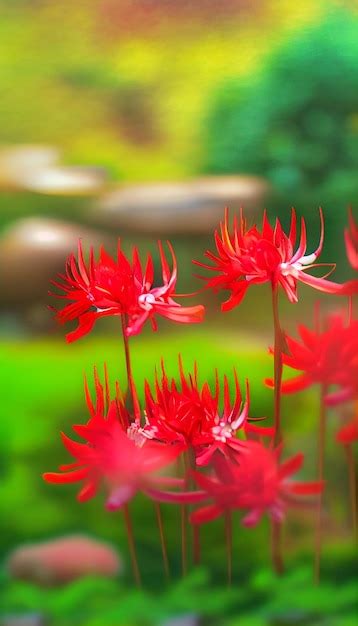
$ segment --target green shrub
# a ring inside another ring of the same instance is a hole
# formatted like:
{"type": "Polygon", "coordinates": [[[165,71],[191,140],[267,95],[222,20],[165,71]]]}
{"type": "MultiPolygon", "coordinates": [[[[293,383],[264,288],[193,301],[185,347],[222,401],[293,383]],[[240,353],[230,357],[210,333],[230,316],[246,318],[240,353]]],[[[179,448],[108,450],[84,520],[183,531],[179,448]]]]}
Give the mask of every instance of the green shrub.
{"type": "Polygon", "coordinates": [[[260,74],[245,84],[234,78],[221,86],[215,95],[206,122],[206,161],[201,165],[204,171],[212,173],[250,173],[264,176],[272,183],[275,193],[269,202],[269,207],[287,215],[291,205],[305,213],[308,220],[317,223],[317,206],[322,205],[326,211],[327,231],[332,236],[326,247],[336,261],[339,253],[343,256],[343,240],[337,250],[337,230],[342,230],[346,220],[347,204],[358,202],[358,180],[356,175],[358,163],[358,74],[356,70],[358,59],[358,21],[343,12],[333,15],[324,22],[306,29],[288,41],[271,56],[260,74]]]}

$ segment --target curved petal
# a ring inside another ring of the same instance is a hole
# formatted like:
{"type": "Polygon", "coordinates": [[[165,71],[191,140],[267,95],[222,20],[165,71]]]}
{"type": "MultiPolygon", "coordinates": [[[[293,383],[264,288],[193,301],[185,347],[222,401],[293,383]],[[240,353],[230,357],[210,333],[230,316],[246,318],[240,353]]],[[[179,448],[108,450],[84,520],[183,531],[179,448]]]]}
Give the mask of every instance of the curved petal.
{"type": "Polygon", "coordinates": [[[193,524],[200,524],[207,523],[216,519],[224,512],[216,505],[208,505],[197,510],[190,514],[190,522],[193,524]]]}

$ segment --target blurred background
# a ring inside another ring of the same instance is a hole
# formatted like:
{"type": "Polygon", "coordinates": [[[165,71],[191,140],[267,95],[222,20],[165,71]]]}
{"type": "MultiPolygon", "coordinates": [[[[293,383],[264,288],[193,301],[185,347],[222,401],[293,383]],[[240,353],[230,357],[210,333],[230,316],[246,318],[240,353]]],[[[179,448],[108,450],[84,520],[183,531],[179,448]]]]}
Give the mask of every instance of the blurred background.
{"type": "MultiPolygon", "coordinates": [[[[112,381],[125,375],[117,322],[102,319],[91,337],[66,347],[63,329],[57,329],[47,307],[49,282],[63,267],[65,259],[81,235],[85,247],[105,243],[113,251],[119,235],[127,251],[135,243],[155,253],[157,238],[172,240],[179,260],[179,292],[198,289],[191,261],[213,245],[212,234],[227,204],[233,211],[243,206],[250,222],[260,219],[264,206],[287,225],[292,205],[307,219],[310,249],[319,239],[318,205],[325,209],[326,234],[323,261],[337,262],[336,281],[350,278],[343,238],[349,204],[356,208],[358,197],[358,4],[353,0],[195,0],[0,0],[0,445],[1,557],[0,623],[6,626],[54,625],[109,626],[223,624],[233,626],[285,626],[291,624],[350,626],[355,622],[357,588],[354,577],[356,562],[347,514],[344,454],[334,449],[335,414],[329,423],[330,459],[330,490],[327,497],[326,542],[321,589],[312,588],[313,515],[293,512],[285,538],[288,573],[280,582],[269,571],[268,527],[264,524],[254,531],[240,530],[235,539],[235,586],[226,591],[221,523],[212,523],[204,532],[203,566],[181,581],[177,511],[163,506],[173,575],[172,585],[165,587],[153,510],[140,499],[135,503],[134,520],[140,560],[147,591],[139,592],[133,588],[121,516],[106,514],[100,501],[78,506],[72,487],[56,488],[43,483],[40,474],[66,461],[58,433],[87,418],[83,397],[83,375],[107,361],[112,381]]],[[[174,375],[179,350],[188,366],[198,357],[201,377],[212,381],[214,367],[228,373],[235,364],[242,380],[249,376],[252,392],[252,415],[272,415],[272,397],[261,381],[273,371],[266,349],[272,338],[268,288],[253,288],[240,308],[222,317],[217,297],[202,293],[192,300],[208,306],[206,324],[192,328],[161,323],[157,335],[147,331],[133,341],[134,371],[139,387],[163,356],[174,375]]],[[[315,390],[284,401],[288,451],[302,449],[306,452],[306,477],[315,473],[315,429],[318,401],[315,390]]],[[[292,332],[299,321],[311,324],[315,295],[303,286],[298,306],[281,301],[284,326],[292,332]]],[[[337,301],[322,297],[324,308],[335,309],[337,301]]]]}

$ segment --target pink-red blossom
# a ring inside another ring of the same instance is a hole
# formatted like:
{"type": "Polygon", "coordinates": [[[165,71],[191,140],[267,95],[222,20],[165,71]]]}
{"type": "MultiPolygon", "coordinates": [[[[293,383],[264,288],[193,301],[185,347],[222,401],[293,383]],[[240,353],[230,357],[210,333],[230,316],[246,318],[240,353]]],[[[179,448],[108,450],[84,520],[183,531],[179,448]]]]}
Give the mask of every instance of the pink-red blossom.
{"type": "MultiPolygon", "coordinates": [[[[324,225],[322,209],[320,210],[321,234],[318,246],[314,252],[306,254],[307,241],[305,220],[301,217],[301,229],[299,241],[297,245],[297,222],[296,213],[293,208],[289,233],[285,233],[280,222],[277,218],[273,228],[269,222],[265,211],[261,229],[255,225],[248,228],[242,212],[239,218],[235,215],[232,227],[230,227],[228,210],[226,208],[224,220],[214,235],[217,252],[206,251],[205,256],[211,261],[211,265],[195,261],[196,264],[215,273],[213,278],[205,278],[207,286],[217,291],[222,289],[230,291],[230,298],[222,304],[222,310],[227,311],[240,304],[250,285],[270,282],[274,287],[281,286],[291,302],[298,302],[297,285],[299,281],[323,292],[340,295],[357,293],[358,285],[356,281],[351,281],[342,285],[323,278],[319,278],[308,273],[308,270],[320,266],[316,262],[322,251],[324,236],[324,225]]],[[[334,267],[333,263],[329,274],[334,267]]]]}
{"type": "MultiPolygon", "coordinates": [[[[314,384],[318,383],[325,386],[327,393],[327,403],[332,404],[353,397],[357,386],[358,356],[358,320],[353,320],[347,326],[343,314],[336,314],[328,317],[321,329],[310,329],[303,325],[298,325],[299,341],[286,334],[285,339],[286,348],[282,356],[283,363],[288,367],[302,372],[297,376],[282,382],[281,389],[283,393],[294,393],[305,389],[314,384]]],[[[266,384],[273,388],[273,379],[266,379],[266,384]]]]}
{"type": "Polygon", "coordinates": [[[266,448],[260,443],[248,440],[237,455],[237,462],[230,461],[219,455],[214,457],[215,476],[208,476],[198,472],[193,473],[196,483],[207,495],[212,500],[212,504],[201,507],[192,514],[191,521],[195,524],[200,524],[208,522],[227,512],[237,509],[244,512],[242,523],[246,526],[255,526],[266,512],[276,522],[282,522],[288,507],[300,505],[300,496],[313,495],[321,492],[323,487],[322,482],[304,482],[292,480],[292,475],[302,468],[303,460],[303,454],[298,454],[282,463],[279,462],[280,451],[266,448]]]}
{"type": "Polygon", "coordinates": [[[347,256],[350,264],[352,268],[358,271],[358,224],[355,222],[352,211],[351,209],[349,212],[349,227],[345,231],[345,240],[347,256]]]}
{"type": "Polygon", "coordinates": [[[65,271],[53,284],[63,293],[53,295],[66,301],[65,307],[55,312],[59,323],[78,321],[78,327],[67,335],[67,341],[72,342],[90,332],[98,318],[105,316],[124,316],[127,337],[140,333],[145,322],[149,320],[156,331],[156,315],[181,323],[195,323],[203,321],[204,307],[200,305],[185,307],[174,301],[177,278],[177,264],[172,245],[168,242],[173,266],[170,270],[161,242],[158,243],[162,275],[162,284],[154,287],[154,262],[149,254],[145,266],[141,261],[137,249],[133,248],[133,256],[131,262],[125,255],[118,244],[117,259],[112,258],[102,246],[98,260],[95,259],[93,248],[91,249],[88,263],[85,262],[81,242],[79,242],[77,258],[73,253],[68,259],[65,271]]]}
{"type": "Polygon", "coordinates": [[[356,406],[354,416],[339,429],[336,435],[337,442],[346,445],[350,445],[358,441],[358,406],[356,406]]]}
{"type": "Polygon", "coordinates": [[[154,489],[161,493],[159,487],[164,485],[177,486],[183,483],[179,479],[158,475],[159,471],[164,469],[175,460],[181,449],[177,447],[164,446],[160,443],[149,441],[141,445],[130,437],[129,416],[127,409],[120,398],[110,402],[107,410],[105,406],[103,388],[96,378],[96,404],[92,403],[86,385],[86,397],[91,417],[86,424],[73,426],[74,432],[86,442],[81,444],[62,433],[63,444],[75,461],[66,465],[62,465],[59,472],[49,472],[44,474],[44,479],[48,482],[56,484],[63,483],[82,483],[78,497],[79,501],[83,502],[95,496],[102,487],[106,492],[106,505],[109,510],[115,510],[126,504],[139,491],[147,492],[148,489],[154,489]]]}
{"type": "Polygon", "coordinates": [[[162,364],[161,377],[156,376],[153,392],[147,381],[145,385],[145,424],[141,431],[142,436],[171,445],[177,444],[194,450],[197,465],[207,464],[215,451],[220,451],[226,455],[241,448],[242,442],[237,436],[238,433],[255,433],[261,435],[272,435],[272,428],[259,426],[249,421],[249,388],[246,382],[246,399],[243,399],[237,375],[235,371],[233,375],[234,389],[231,394],[228,377],[224,376],[222,386],[216,372],[214,391],[206,381],[200,386],[196,364],[192,373],[185,374],[181,360],[179,358],[180,385],[173,379],[169,379],[162,364]]]}

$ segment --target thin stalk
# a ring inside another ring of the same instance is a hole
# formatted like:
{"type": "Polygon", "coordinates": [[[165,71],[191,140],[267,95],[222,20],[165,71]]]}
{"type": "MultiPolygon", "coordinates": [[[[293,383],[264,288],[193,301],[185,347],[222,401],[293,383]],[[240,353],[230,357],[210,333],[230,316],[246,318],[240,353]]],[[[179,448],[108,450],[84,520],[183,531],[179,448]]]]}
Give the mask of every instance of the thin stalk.
{"type": "Polygon", "coordinates": [[[357,480],[356,473],[355,460],[351,445],[347,444],[345,447],[348,468],[349,484],[350,503],[352,526],[353,530],[353,534],[355,541],[357,538],[357,480]]]}
{"type": "Polygon", "coordinates": [[[123,505],[123,512],[126,529],[130,553],[132,564],[133,573],[135,581],[138,587],[141,587],[141,579],[136,550],[135,546],[133,530],[131,518],[128,505],[123,505]]]}
{"type": "Polygon", "coordinates": [[[160,539],[162,553],[163,563],[166,579],[169,580],[170,578],[169,564],[166,543],[163,522],[162,514],[160,505],[158,502],[154,502],[154,505],[156,513],[157,520],[160,539]]]}
{"type": "MultiPolygon", "coordinates": [[[[200,525],[193,525],[192,528],[193,555],[193,562],[196,566],[200,563],[201,555],[200,525]]],[[[191,470],[195,470],[196,466],[195,454],[191,446],[184,455],[184,462],[187,473],[191,470]]],[[[195,489],[195,484],[193,478],[189,475],[188,485],[190,489],[195,489]]]]}
{"type": "Polygon", "coordinates": [[[350,295],[348,297],[348,324],[349,326],[352,322],[353,316],[353,297],[354,296],[350,295]]]}
{"type": "Polygon", "coordinates": [[[181,517],[181,546],[182,568],[182,575],[185,576],[187,572],[187,539],[188,541],[187,534],[187,512],[185,503],[180,505],[181,517]]]}
{"type": "MultiPolygon", "coordinates": [[[[183,577],[187,574],[188,566],[188,556],[187,558],[188,550],[188,514],[187,505],[181,502],[180,507],[181,533],[181,550],[182,572],[183,577]]],[[[187,468],[187,460],[184,452],[182,456],[181,471],[186,479],[187,468]]],[[[187,486],[187,481],[185,480],[183,488],[185,491],[187,486]]]]}
{"type": "Polygon", "coordinates": [[[272,286],[272,305],[274,329],[274,426],[275,430],[274,439],[274,445],[275,447],[280,444],[282,440],[281,421],[281,394],[282,372],[283,367],[282,362],[282,343],[283,343],[281,326],[280,325],[278,303],[278,287],[273,285],[272,286]]]}
{"type": "MultiPolygon", "coordinates": [[[[272,284],[272,306],[274,330],[274,430],[274,447],[276,448],[282,441],[281,418],[281,394],[282,372],[283,367],[282,360],[282,343],[283,345],[282,331],[279,318],[278,295],[278,286],[272,284]]],[[[281,524],[275,520],[271,520],[271,550],[273,567],[275,572],[279,575],[283,573],[284,567],[281,552],[281,524]]]]}
{"type": "Polygon", "coordinates": [[[194,548],[193,550],[194,562],[195,566],[200,564],[201,556],[201,551],[200,530],[200,526],[195,524],[194,526],[193,524],[193,539],[194,548]]]}
{"type": "Polygon", "coordinates": [[[225,538],[226,542],[227,562],[227,583],[230,588],[232,581],[232,512],[228,510],[225,514],[225,538]]]}
{"type": "Polygon", "coordinates": [[[130,409],[133,410],[135,421],[140,421],[140,410],[137,398],[135,386],[132,371],[129,344],[129,340],[126,334],[126,328],[127,322],[126,315],[122,314],[121,319],[123,342],[125,357],[126,367],[128,386],[130,394],[131,405],[130,409]]]}
{"type": "MultiPolygon", "coordinates": [[[[318,465],[317,477],[318,481],[323,481],[324,475],[325,452],[326,434],[326,417],[327,419],[325,402],[326,390],[326,386],[322,383],[320,391],[320,404],[319,417],[318,440],[318,449],[317,453],[318,465]]],[[[314,565],[314,580],[318,585],[320,578],[321,552],[322,550],[322,518],[323,492],[318,495],[317,509],[316,526],[315,562],[314,565]]]]}
{"type": "Polygon", "coordinates": [[[284,572],[284,565],[282,557],[281,545],[282,535],[281,530],[282,530],[280,522],[272,520],[271,523],[271,551],[272,561],[274,568],[275,572],[280,575],[284,572]]]}

